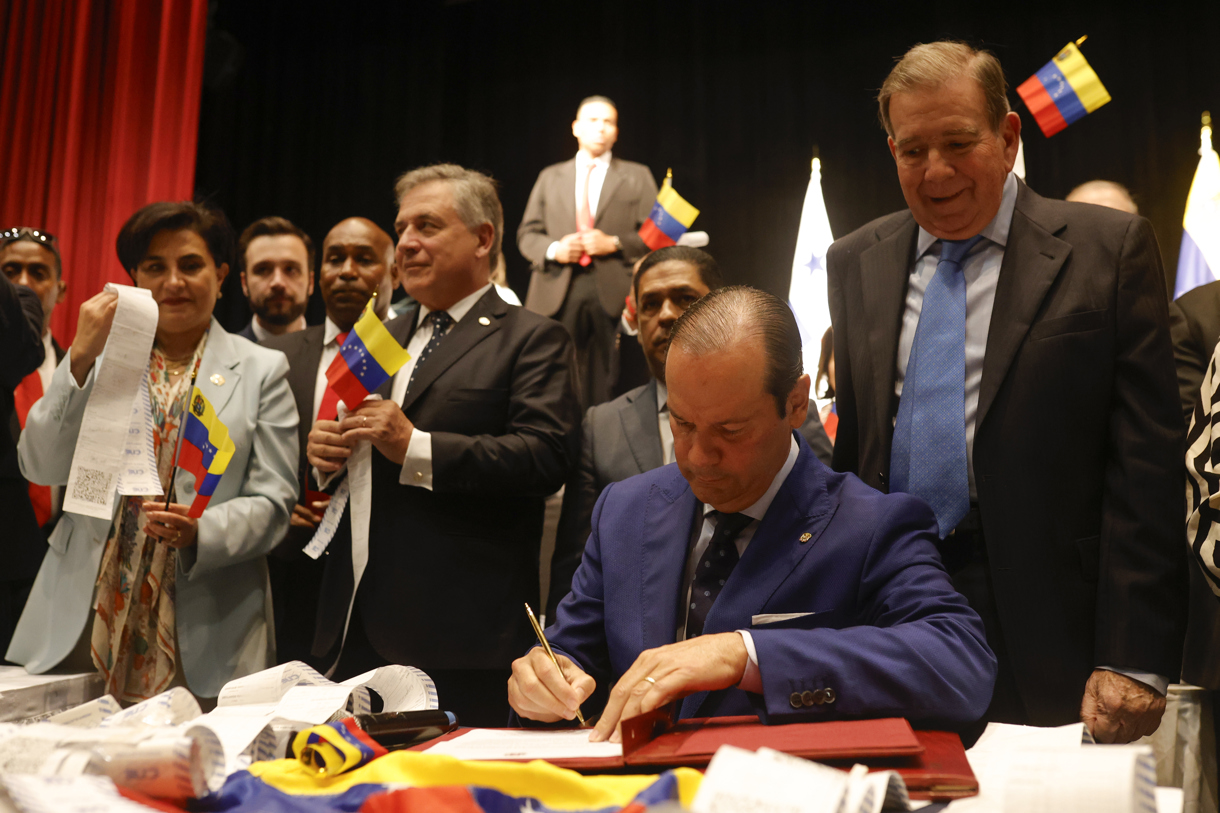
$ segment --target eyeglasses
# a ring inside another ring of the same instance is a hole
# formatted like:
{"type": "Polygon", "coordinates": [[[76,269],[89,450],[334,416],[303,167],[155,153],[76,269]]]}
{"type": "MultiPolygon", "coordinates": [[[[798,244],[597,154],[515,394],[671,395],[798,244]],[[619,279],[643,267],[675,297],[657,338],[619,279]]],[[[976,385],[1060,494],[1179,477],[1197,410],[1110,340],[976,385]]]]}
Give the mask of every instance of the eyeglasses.
{"type": "Polygon", "coordinates": [[[58,252],[58,242],[55,236],[45,231],[27,227],[14,227],[0,232],[0,241],[7,242],[25,239],[44,244],[58,252]]]}

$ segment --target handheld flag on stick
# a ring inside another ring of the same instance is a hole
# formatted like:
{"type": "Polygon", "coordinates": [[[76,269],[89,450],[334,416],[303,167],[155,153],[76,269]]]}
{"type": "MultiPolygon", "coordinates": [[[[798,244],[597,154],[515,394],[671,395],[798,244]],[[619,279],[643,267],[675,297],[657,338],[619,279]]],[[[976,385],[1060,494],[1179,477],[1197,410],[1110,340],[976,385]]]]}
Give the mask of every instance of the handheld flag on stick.
{"type": "Polygon", "coordinates": [[[698,210],[681,197],[672,187],[672,170],[670,168],[648,218],[637,232],[646,245],[652,250],[674,245],[693,223],[699,214],[698,210]]]}
{"type": "Polygon", "coordinates": [[[1050,137],[1109,102],[1111,97],[1077,46],[1087,38],[1082,37],[1074,43],[1069,43],[1045,66],[1018,87],[1017,91],[1035,118],[1044,135],[1050,137]]]}
{"type": "Polygon", "coordinates": [[[1178,297],[1195,287],[1214,281],[1220,276],[1220,156],[1213,147],[1211,139],[1212,131],[1210,113],[1204,112],[1201,133],[1200,160],[1188,196],[1183,222],[1184,227],[1176,276],[1174,298],[1178,297]]]}
{"type": "Polygon", "coordinates": [[[390,334],[374,311],[375,295],[367,304],[364,312],[348,335],[326,373],[328,382],[349,409],[354,408],[398,371],[411,357],[390,334]]]}
{"type": "Polygon", "coordinates": [[[219,419],[209,401],[197,387],[192,387],[191,398],[181,429],[182,443],[178,465],[196,476],[195,486],[196,496],[189,509],[188,517],[200,518],[235,451],[235,445],[229,436],[227,429],[219,419]]]}
{"type": "Polygon", "coordinates": [[[790,281],[789,303],[797,320],[801,335],[803,358],[806,372],[813,376],[817,374],[822,338],[831,323],[828,301],[825,260],[827,251],[833,240],[821,185],[820,159],[816,157],[812,159],[811,173],[801,215],[790,281]]]}

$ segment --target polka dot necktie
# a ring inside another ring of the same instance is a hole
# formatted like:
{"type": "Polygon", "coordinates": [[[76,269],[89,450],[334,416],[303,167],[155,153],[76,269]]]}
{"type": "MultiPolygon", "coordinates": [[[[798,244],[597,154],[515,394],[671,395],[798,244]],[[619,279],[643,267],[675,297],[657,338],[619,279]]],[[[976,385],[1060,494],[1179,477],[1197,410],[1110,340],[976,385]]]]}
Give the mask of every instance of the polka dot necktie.
{"type": "Polygon", "coordinates": [[[905,375],[894,434],[891,458],[891,490],[910,493],[926,500],[935,514],[943,540],[969,512],[968,462],[964,414],[965,394],[965,345],[966,289],[962,266],[963,258],[983,238],[979,235],[964,241],[941,240],[941,253],[936,272],[927,287],[905,375]]]}
{"type": "Polygon", "coordinates": [[[699,561],[692,581],[685,638],[690,639],[702,634],[707,615],[739,559],[735,541],[745,527],[751,522],[752,518],[744,514],[715,512],[716,526],[710,541],[699,561]]]}
{"type": "Polygon", "coordinates": [[[428,314],[427,319],[431,321],[433,325],[432,335],[421,353],[412,371],[407,387],[406,392],[410,392],[416,376],[419,370],[444,337],[454,322],[451,316],[445,311],[435,311],[428,314]]]}

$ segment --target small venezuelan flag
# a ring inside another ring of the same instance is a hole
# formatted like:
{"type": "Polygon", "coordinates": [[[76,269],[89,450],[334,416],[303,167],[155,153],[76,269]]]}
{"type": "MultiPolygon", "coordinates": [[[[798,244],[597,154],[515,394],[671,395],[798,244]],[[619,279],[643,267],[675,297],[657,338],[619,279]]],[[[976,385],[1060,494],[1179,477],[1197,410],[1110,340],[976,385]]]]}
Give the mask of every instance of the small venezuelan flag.
{"type": "Polygon", "coordinates": [[[189,408],[182,426],[182,442],[178,465],[196,477],[195,487],[196,495],[187,514],[194,519],[201,516],[235,451],[235,445],[229,435],[226,427],[219,419],[213,407],[197,386],[192,391],[189,408]]]}
{"type": "Polygon", "coordinates": [[[348,335],[326,373],[329,383],[349,409],[354,408],[398,371],[411,357],[390,334],[374,311],[374,299],[370,299],[362,315],[348,335]]]}
{"type": "Polygon", "coordinates": [[[646,245],[652,250],[674,245],[681,236],[687,231],[699,214],[699,210],[688,203],[671,186],[672,171],[669,171],[648,218],[639,229],[638,234],[646,245]]]}
{"type": "Polygon", "coordinates": [[[1076,45],[1083,39],[1070,43],[1046,65],[1017,88],[1018,93],[1034,116],[1045,136],[1050,137],[1109,102],[1111,97],[1076,45]]]}

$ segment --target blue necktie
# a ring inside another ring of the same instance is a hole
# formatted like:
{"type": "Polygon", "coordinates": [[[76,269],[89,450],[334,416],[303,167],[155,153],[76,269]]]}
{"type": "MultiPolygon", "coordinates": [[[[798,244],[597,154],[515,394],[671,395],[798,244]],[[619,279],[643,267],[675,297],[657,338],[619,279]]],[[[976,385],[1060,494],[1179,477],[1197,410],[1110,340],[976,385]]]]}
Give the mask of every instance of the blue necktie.
{"type": "Polygon", "coordinates": [[[686,638],[690,639],[702,634],[707,617],[716,599],[740,559],[734,541],[753,519],[742,513],[716,513],[717,519],[716,526],[708,545],[698,563],[692,580],[690,607],[687,617],[686,638]]]}
{"type": "Polygon", "coordinates": [[[905,375],[894,434],[891,458],[891,490],[912,493],[928,502],[935,514],[943,540],[969,512],[968,464],[964,413],[965,397],[965,343],[966,289],[961,260],[983,238],[979,235],[964,241],[942,240],[940,259],[935,274],[927,287],[905,375]]]}
{"type": "Polygon", "coordinates": [[[411,373],[405,393],[409,393],[417,373],[419,369],[443,338],[453,323],[452,317],[446,311],[432,311],[426,318],[433,323],[433,332],[411,373]]]}

